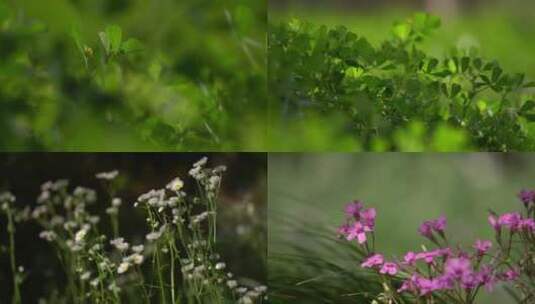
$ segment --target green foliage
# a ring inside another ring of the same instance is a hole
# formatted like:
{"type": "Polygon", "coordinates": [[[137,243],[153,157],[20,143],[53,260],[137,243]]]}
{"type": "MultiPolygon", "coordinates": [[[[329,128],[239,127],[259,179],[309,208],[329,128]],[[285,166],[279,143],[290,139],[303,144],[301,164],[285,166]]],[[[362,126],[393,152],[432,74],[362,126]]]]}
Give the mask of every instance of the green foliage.
{"type": "Polygon", "coordinates": [[[436,58],[425,53],[418,48],[418,44],[440,26],[440,19],[426,14],[416,13],[411,20],[394,24],[391,37],[375,47],[365,38],[359,36],[342,26],[330,29],[325,26],[318,27],[295,19],[271,28],[269,36],[269,85],[272,91],[270,106],[273,113],[280,113],[283,119],[271,122],[283,129],[287,128],[287,124],[313,116],[344,117],[343,132],[355,138],[368,150],[409,150],[413,151],[432,150],[444,151],[477,149],[495,151],[530,150],[535,147],[533,131],[533,104],[528,89],[534,85],[526,80],[524,74],[512,74],[504,72],[498,62],[486,60],[477,55],[476,50],[456,50],[444,58],[436,58]]]}
{"type": "MultiPolygon", "coordinates": [[[[166,0],[155,3],[131,0],[117,1],[56,1],[49,3],[33,0],[9,2],[0,6],[0,55],[3,59],[0,65],[0,126],[3,130],[0,146],[4,150],[211,150],[238,150],[253,149],[247,144],[265,132],[265,50],[264,46],[265,20],[259,17],[265,15],[265,5],[260,1],[229,0],[213,1],[174,1],[166,0]],[[244,130],[243,123],[255,127],[244,130]]],[[[261,148],[266,143],[260,142],[254,149],[261,148]]]]}

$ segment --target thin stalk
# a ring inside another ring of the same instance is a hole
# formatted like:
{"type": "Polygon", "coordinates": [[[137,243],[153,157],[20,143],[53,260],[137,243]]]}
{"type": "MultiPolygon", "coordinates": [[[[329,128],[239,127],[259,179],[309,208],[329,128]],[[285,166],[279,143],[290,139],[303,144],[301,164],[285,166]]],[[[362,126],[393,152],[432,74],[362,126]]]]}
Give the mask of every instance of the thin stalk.
{"type": "Polygon", "coordinates": [[[13,216],[12,211],[8,206],[7,210],[8,226],[9,241],[10,259],[10,263],[13,276],[13,281],[14,295],[12,303],[17,304],[22,303],[21,298],[19,286],[19,276],[17,272],[15,254],[16,254],[15,247],[15,227],[13,221],[13,216]]]}

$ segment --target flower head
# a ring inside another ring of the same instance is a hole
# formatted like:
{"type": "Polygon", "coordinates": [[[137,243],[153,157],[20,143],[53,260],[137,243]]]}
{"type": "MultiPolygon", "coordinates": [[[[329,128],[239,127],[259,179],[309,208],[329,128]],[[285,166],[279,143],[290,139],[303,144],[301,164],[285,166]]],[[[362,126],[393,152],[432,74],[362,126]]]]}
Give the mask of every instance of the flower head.
{"type": "Polygon", "coordinates": [[[481,256],[485,254],[492,246],[492,242],[487,240],[476,240],[473,247],[476,249],[478,255],[481,256]]]}
{"type": "Polygon", "coordinates": [[[361,265],[361,267],[366,268],[370,268],[376,266],[382,265],[384,263],[384,259],[383,255],[379,254],[374,254],[365,260],[361,265]]]}
{"type": "Polygon", "coordinates": [[[383,264],[379,272],[383,274],[395,275],[398,271],[398,267],[396,263],[391,262],[387,262],[383,264]]]}
{"type": "Polygon", "coordinates": [[[535,191],[529,190],[521,190],[518,195],[518,198],[523,202],[526,207],[528,207],[534,203],[535,201],[535,191]]]}

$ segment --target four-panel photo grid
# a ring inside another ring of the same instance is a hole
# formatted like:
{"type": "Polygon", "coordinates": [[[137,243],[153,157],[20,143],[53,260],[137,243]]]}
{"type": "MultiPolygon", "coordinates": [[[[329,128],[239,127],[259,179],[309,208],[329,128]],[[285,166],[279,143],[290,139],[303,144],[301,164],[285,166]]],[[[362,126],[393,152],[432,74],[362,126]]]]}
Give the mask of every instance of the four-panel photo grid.
{"type": "Polygon", "coordinates": [[[0,304],[535,304],[535,1],[529,0],[0,0],[0,304]]]}

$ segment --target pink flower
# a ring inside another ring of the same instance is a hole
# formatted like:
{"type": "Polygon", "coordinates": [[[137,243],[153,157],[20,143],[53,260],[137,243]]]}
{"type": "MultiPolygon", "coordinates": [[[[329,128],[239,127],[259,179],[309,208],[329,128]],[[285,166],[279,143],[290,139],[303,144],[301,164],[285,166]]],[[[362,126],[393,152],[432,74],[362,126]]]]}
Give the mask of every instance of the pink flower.
{"type": "Polygon", "coordinates": [[[529,207],[529,205],[534,203],[535,201],[535,191],[527,190],[521,190],[519,194],[518,193],[518,198],[523,202],[526,207],[529,207]]]}
{"type": "Polygon", "coordinates": [[[520,224],[522,220],[522,218],[520,214],[516,212],[512,212],[514,213],[506,213],[502,215],[498,218],[498,223],[503,226],[506,226],[513,231],[516,231],[520,229],[520,224]]]}
{"type": "Polygon", "coordinates": [[[404,262],[408,265],[410,265],[413,266],[417,259],[417,255],[414,252],[410,251],[406,253],[404,257],[404,262]]]}
{"type": "Polygon", "coordinates": [[[358,218],[359,216],[359,212],[362,210],[363,206],[361,202],[357,200],[347,204],[345,207],[345,212],[347,216],[358,218]]]}
{"type": "Polygon", "coordinates": [[[433,232],[436,232],[442,235],[443,235],[447,225],[447,220],[445,216],[440,216],[440,217],[434,220],[429,220],[425,221],[420,226],[418,230],[421,235],[427,238],[432,238],[433,236],[433,232]]]}
{"type": "Polygon", "coordinates": [[[383,255],[379,254],[375,254],[365,260],[361,265],[361,267],[366,268],[370,268],[376,266],[382,265],[384,263],[384,259],[383,255]]]}
{"type": "Polygon", "coordinates": [[[507,281],[515,281],[519,276],[520,275],[519,272],[514,269],[509,269],[509,270],[502,274],[501,276],[502,280],[507,281]]]}
{"type": "Polygon", "coordinates": [[[381,270],[380,268],[380,273],[384,274],[395,275],[398,271],[398,265],[392,262],[387,262],[383,264],[381,270]]]}
{"type": "Polygon", "coordinates": [[[432,236],[432,222],[428,221],[425,221],[425,222],[421,224],[418,230],[419,233],[423,236],[427,238],[431,238],[432,236]]]}
{"type": "Polygon", "coordinates": [[[491,214],[488,216],[488,220],[490,224],[496,231],[500,231],[501,227],[501,225],[498,220],[498,219],[495,215],[491,214]]]}
{"type": "Polygon", "coordinates": [[[447,220],[445,216],[441,215],[443,216],[441,216],[433,222],[433,229],[438,232],[444,232],[446,228],[447,224],[447,220]]]}
{"type": "Polygon", "coordinates": [[[466,275],[471,274],[472,270],[471,263],[469,259],[464,257],[461,257],[457,258],[451,258],[447,260],[444,269],[445,274],[452,277],[453,278],[459,279],[466,275]]]}
{"type": "Polygon", "coordinates": [[[376,210],[375,208],[368,208],[370,209],[366,209],[360,212],[360,219],[363,224],[373,230],[374,226],[375,226],[376,210]]]}
{"type": "Polygon", "coordinates": [[[496,279],[494,275],[491,267],[487,265],[484,265],[480,267],[480,271],[476,274],[479,284],[483,284],[488,292],[492,292],[492,291],[497,280],[496,279]]]}
{"type": "Polygon", "coordinates": [[[535,222],[532,218],[529,218],[521,220],[520,225],[519,223],[519,228],[523,230],[532,231],[532,232],[535,231],[535,222]]]}
{"type": "Polygon", "coordinates": [[[366,234],[366,232],[371,230],[368,227],[363,225],[359,222],[355,222],[352,226],[349,227],[346,236],[347,241],[351,241],[355,239],[357,239],[358,243],[361,244],[365,243],[367,239],[366,234]]]}
{"type": "Polygon", "coordinates": [[[476,241],[473,247],[476,249],[478,255],[481,256],[485,254],[492,246],[492,244],[490,241],[486,240],[476,240],[476,241]]]}

